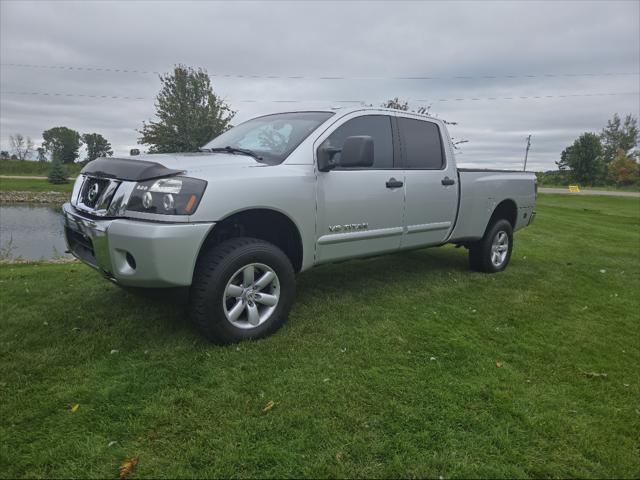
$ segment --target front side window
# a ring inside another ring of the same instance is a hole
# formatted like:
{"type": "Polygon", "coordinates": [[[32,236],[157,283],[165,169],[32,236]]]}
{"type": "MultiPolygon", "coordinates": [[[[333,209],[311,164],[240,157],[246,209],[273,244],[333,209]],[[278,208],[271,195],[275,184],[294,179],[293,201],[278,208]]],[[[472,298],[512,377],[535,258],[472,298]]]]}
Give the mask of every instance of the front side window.
{"type": "Polygon", "coordinates": [[[203,150],[229,147],[250,150],[261,156],[268,163],[275,164],[280,163],[310,134],[321,124],[334,114],[330,112],[292,112],[258,117],[238,125],[218,136],[204,146],[203,150]]]}
{"type": "MultiPolygon", "coordinates": [[[[355,118],[346,122],[335,130],[323,143],[321,147],[343,148],[342,147],[346,138],[352,136],[372,136],[374,144],[374,163],[372,167],[366,167],[372,169],[388,169],[393,168],[394,164],[393,146],[391,120],[389,116],[385,115],[368,115],[355,118]]],[[[337,161],[340,157],[340,153],[336,153],[333,158],[337,161]]]]}
{"type": "Polygon", "coordinates": [[[409,118],[399,117],[398,124],[401,134],[402,142],[402,146],[405,153],[405,168],[412,169],[442,169],[444,165],[443,155],[439,129],[436,123],[409,118]]]}

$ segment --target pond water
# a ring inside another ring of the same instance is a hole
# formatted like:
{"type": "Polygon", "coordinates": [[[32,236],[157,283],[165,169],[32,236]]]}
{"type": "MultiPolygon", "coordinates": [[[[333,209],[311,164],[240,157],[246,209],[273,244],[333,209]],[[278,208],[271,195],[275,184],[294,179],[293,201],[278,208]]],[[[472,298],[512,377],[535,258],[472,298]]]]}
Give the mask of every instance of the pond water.
{"type": "Polygon", "coordinates": [[[60,206],[54,205],[5,204],[0,204],[0,257],[11,259],[37,260],[46,259],[69,255],[64,253],[66,248],[61,220],[60,206]]]}

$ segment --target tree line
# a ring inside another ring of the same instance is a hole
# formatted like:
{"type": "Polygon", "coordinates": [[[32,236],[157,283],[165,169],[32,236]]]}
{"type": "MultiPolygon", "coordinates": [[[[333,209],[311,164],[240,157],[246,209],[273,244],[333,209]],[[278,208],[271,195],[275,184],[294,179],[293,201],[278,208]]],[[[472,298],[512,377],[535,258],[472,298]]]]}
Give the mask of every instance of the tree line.
{"type": "Polygon", "coordinates": [[[0,159],[27,160],[35,153],[38,161],[47,161],[47,153],[51,156],[52,161],[57,160],[65,164],[73,163],[79,158],[79,149],[85,144],[87,152],[84,162],[90,161],[102,156],[112,156],[113,152],[110,144],[105,137],[97,133],[88,133],[82,134],[66,127],[54,127],[43,132],[43,142],[41,146],[36,148],[30,137],[25,137],[19,133],[10,136],[11,153],[7,151],[0,151],[0,159]]]}
{"type": "Polygon", "coordinates": [[[566,173],[571,180],[590,185],[602,185],[610,183],[621,185],[630,184],[638,181],[638,161],[640,154],[636,149],[638,142],[638,126],[637,119],[631,115],[627,115],[623,122],[618,114],[614,114],[600,134],[587,132],[581,135],[574,143],[563,150],[560,160],[556,163],[560,172],[566,173]]]}
{"type": "Polygon", "coordinates": [[[28,160],[35,151],[37,155],[37,160],[43,162],[47,161],[47,154],[49,154],[52,162],[48,177],[50,183],[59,184],[67,182],[67,173],[64,165],[75,163],[79,156],[79,150],[84,144],[87,153],[84,162],[88,162],[100,157],[113,156],[113,151],[110,144],[105,137],[98,133],[88,133],[82,134],[67,127],[54,127],[44,131],[42,135],[43,141],[41,146],[34,149],[34,143],[30,138],[18,133],[10,136],[10,141],[12,152],[11,156],[8,151],[0,151],[0,159],[28,160]]]}
{"type": "Polygon", "coordinates": [[[586,132],[579,136],[573,143],[562,151],[559,159],[556,163],[558,170],[539,175],[542,184],[559,184],[564,185],[571,183],[589,186],[604,186],[609,185],[624,186],[640,184],[640,152],[637,148],[639,141],[638,119],[632,115],[626,115],[623,119],[616,113],[607,123],[600,133],[586,132]]]}

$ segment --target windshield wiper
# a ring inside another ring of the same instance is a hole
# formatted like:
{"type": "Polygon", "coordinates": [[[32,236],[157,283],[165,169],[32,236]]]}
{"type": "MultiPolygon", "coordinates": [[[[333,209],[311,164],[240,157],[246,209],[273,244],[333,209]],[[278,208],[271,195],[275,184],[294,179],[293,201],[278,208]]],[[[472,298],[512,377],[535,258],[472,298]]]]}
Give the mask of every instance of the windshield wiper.
{"type": "Polygon", "coordinates": [[[261,162],[263,161],[263,157],[252,151],[253,150],[231,147],[230,145],[225,147],[211,148],[201,148],[200,151],[212,152],[213,153],[218,152],[222,152],[234,154],[238,153],[250,156],[261,162]]]}

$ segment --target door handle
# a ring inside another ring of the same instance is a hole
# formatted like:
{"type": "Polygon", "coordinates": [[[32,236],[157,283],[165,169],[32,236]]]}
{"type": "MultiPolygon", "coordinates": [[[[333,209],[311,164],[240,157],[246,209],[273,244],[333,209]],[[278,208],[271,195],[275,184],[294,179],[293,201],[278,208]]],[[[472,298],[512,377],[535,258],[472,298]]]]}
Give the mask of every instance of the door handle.
{"type": "Polygon", "coordinates": [[[455,180],[450,178],[447,175],[445,178],[441,180],[442,185],[448,186],[453,185],[455,184],[455,180]]]}
{"type": "Polygon", "coordinates": [[[399,181],[392,177],[392,178],[387,181],[386,183],[386,187],[389,188],[399,188],[403,186],[403,182],[401,181],[399,181]]]}

